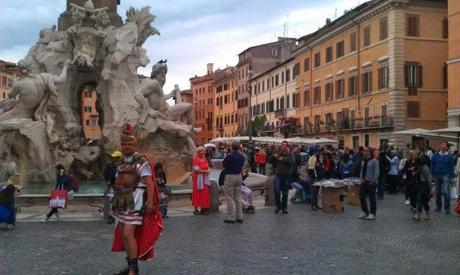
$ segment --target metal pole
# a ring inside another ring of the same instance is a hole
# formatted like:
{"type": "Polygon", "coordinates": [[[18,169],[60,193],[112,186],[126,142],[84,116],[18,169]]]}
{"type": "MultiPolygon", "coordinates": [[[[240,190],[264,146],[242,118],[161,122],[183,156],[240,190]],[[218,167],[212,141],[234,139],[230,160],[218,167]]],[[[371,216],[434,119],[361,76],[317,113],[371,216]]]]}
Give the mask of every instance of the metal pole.
{"type": "Polygon", "coordinates": [[[253,142],[252,141],[253,132],[252,125],[252,112],[253,110],[251,101],[252,95],[251,85],[249,85],[249,90],[248,88],[249,94],[249,116],[248,129],[249,143],[253,142]]]}

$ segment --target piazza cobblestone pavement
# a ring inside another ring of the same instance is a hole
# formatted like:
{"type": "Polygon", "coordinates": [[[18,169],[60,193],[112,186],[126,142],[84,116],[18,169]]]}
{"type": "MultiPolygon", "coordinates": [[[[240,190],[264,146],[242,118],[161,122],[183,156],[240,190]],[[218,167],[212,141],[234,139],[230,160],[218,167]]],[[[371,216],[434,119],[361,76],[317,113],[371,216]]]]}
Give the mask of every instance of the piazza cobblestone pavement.
{"type": "MultiPolygon", "coordinates": [[[[273,208],[259,208],[254,215],[246,215],[243,224],[223,224],[224,213],[202,216],[181,215],[173,216],[165,221],[166,228],[156,247],[157,256],[154,261],[140,263],[141,274],[332,274],[460,274],[460,217],[455,214],[447,215],[434,212],[430,221],[413,222],[401,196],[387,196],[384,201],[378,201],[378,215],[376,221],[364,221],[356,219],[360,212],[358,207],[346,205],[345,212],[337,215],[329,215],[322,212],[314,212],[306,205],[289,205],[289,215],[273,214],[273,208]]],[[[124,267],[124,255],[109,253],[113,227],[96,220],[79,222],[65,219],[59,223],[43,224],[22,220],[13,231],[9,231],[0,226],[0,274],[16,275],[31,274],[111,274],[124,267]]]]}

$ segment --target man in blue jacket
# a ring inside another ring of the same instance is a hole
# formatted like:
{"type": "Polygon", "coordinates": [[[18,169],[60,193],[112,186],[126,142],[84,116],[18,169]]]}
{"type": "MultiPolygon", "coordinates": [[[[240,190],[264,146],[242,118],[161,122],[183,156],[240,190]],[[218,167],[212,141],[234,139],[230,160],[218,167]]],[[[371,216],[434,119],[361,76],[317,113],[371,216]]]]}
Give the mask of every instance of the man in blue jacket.
{"type": "Polygon", "coordinates": [[[449,154],[447,144],[445,143],[441,143],[439,152],[435,153],[432,158],[431,169],[432,174],[435,176],[436,190],[436,203],[437,207],[435,211],[440,212],[442,208],[442,199],[441,195],[444,195],[444,208],[446,214],[450,214],[450,183],[451,179],[455,177],[454,172],[454,161],[453,156],[449,154]]]}

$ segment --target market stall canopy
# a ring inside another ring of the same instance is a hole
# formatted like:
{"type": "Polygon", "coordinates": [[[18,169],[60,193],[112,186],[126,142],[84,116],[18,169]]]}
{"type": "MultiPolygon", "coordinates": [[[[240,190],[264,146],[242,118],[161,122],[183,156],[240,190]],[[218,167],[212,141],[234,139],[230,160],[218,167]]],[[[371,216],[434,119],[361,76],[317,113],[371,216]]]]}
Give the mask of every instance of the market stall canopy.
{"type": "Polygon", "coordinates": [[[316,139],[316,142],[315,140],[314,144],[321,145],[330,145],[340,143],[336,140],[335,140],[327,138],[318,138],[320,139],[316,139]]]}
{"type": "Polygon", "coordinates": [[[458,126],[454,127],[452,127],[440,129],[437,129],[430,132],[436,134],[440,135],[443,134],[442,137],[446,137],[444,135],[452,135],[455,137],[450,136],[451,138],[455,138],[455,139],[457,143],[457,150],[460,146],[460,127],[458,126]]]}

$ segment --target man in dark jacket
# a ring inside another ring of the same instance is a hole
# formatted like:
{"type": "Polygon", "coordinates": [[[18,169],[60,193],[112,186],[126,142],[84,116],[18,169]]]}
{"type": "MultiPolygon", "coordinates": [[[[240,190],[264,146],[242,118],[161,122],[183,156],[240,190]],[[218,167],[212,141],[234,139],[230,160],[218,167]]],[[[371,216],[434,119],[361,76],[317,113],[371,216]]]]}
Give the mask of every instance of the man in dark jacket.
{"type": "Polygon", "coordinates": [[[275,213],[281,211],[285,214],[288,214],[287,207],[288,196],[291,174],[292,176],[292,168],[294,164],[295,160],[293,155],[290,151],[287,141],[283,141],[277,151],[273,156],[273,159],[275,163],[275,169],[274,188],[276,204],[276,208],[275,213]]]}
{"type": "Polygon", "coordinates": [[[361,166],[363,159],[363,155],[364,147],[362,146],[360,146],[357,153],[354,157],[353,159],[352,176],[355,177],[360,177],[361,170],[361,166]]]}
{"type": "Polygon", "coordinates": [[[123,155],[120,151],[116,151],[111,154],[111,162],[107,164],[104,170],[104,179],[107,185],[106,190],[104,194],[105,199],[104,204],[104,221],[108,224],[114,223],[114,218],[110,214],[111,208],[111,202],[113,195],[113,187],[115,182],[117,170],[117,164],[122,156],[123,155]]]}

